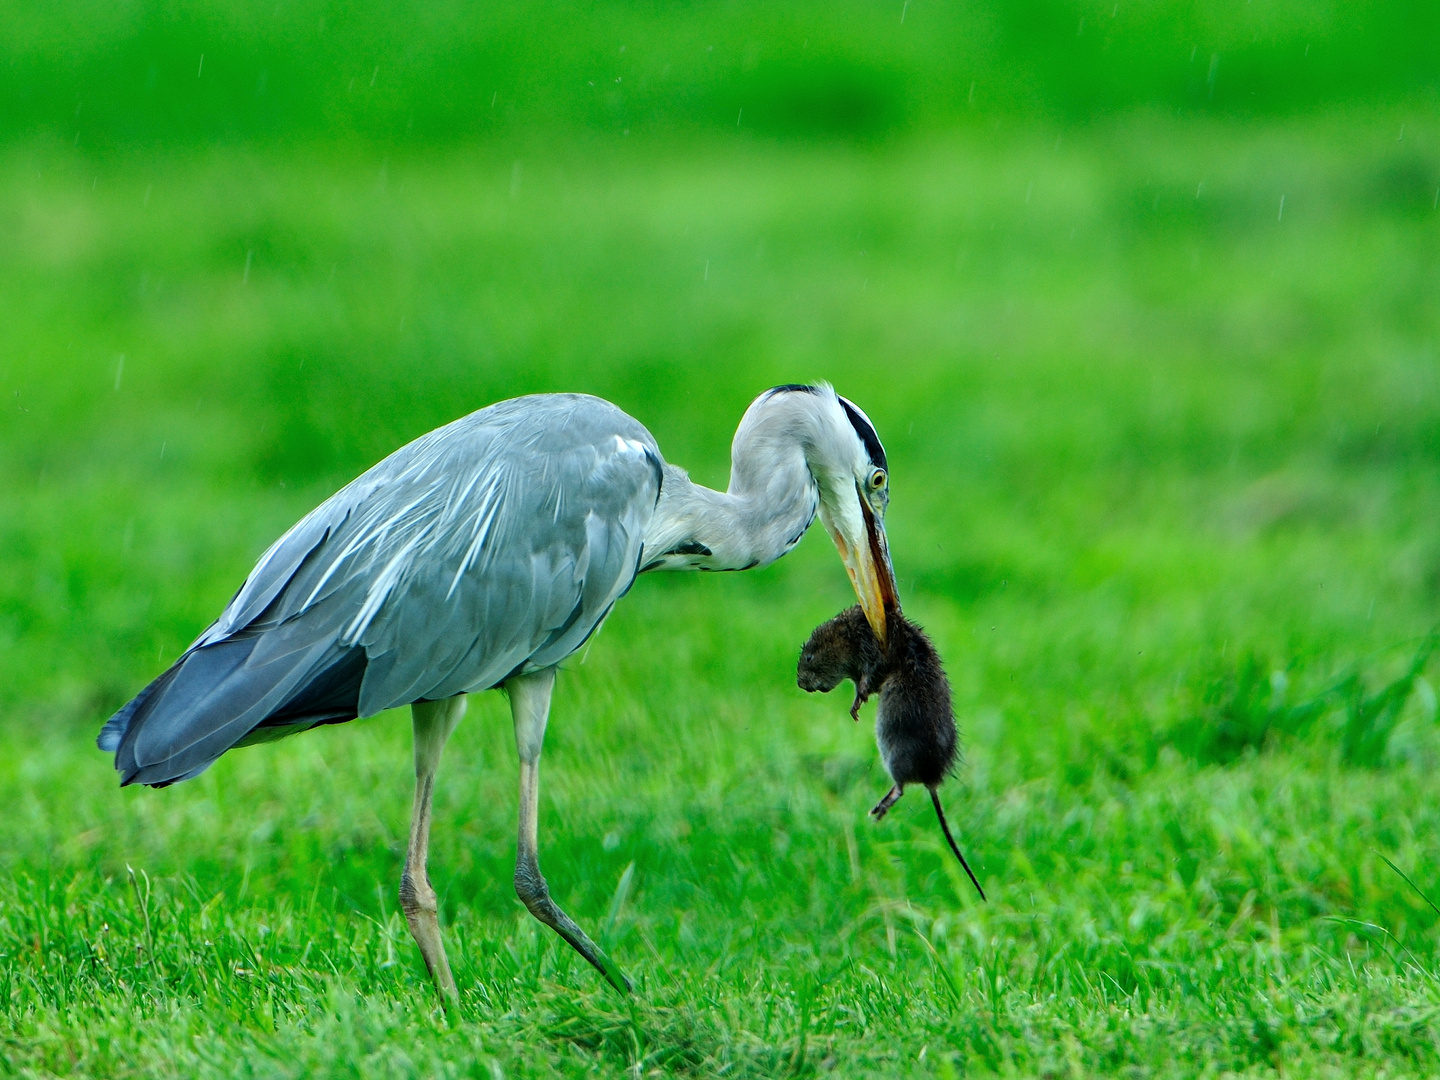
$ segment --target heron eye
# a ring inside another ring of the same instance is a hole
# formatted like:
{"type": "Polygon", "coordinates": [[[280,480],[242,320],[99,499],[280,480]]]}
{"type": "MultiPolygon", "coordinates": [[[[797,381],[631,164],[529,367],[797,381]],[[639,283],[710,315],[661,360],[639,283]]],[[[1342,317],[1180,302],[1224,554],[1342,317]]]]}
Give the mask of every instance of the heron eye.
{"type": "Polygon", "coordinates": [[[883,489],[887,481],[886,473],[882,470],[876,469],[870,478],[870,485],[873,490],[877,490],[883,489]]]}

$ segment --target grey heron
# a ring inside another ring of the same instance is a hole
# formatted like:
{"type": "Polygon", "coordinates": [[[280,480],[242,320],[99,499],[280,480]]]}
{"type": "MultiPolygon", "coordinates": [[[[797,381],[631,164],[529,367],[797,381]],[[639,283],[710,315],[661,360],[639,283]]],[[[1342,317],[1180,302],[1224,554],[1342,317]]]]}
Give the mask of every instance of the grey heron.
{"type": "Polygon", "coordinates": [[[467,694],[500,686],[509,696],[519,759],[519,807],[515,890],[533,916],[553,929],[622,992],[630,985],[618,966],[554,903],[539,868],[537,819],[539,763],[557,664],[585,643],[640,574],[660,570],[745,570],[770,564],[795,546],[818,515],[836,545],[875,636],[886,640],[887,612],[898,608],[884,525],[889,495],[886,456],[873,426],[861,410],[824,384],[776,386],[751,403],[735,432],[727,491],[708,490],[664,460],[646,427],[606,400],[577,394],[523,396],[483,408],[404,445],[321,504],[269,547],[222,613],[180,658],[107,721],[97,743],[112,754],[123,783],[162,787],[198,775],[229,749],[411,705],[416,785],[399,901],[431,976],[447,1005],[459,999],[439,929],[437,897],[426,872],[432,796],[443,747],[465,712],[467,694]]]}

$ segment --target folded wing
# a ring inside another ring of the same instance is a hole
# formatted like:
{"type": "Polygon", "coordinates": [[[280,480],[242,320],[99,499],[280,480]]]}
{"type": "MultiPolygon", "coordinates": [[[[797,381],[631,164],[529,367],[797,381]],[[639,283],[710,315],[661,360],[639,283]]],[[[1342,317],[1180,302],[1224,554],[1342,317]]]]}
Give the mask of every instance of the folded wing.
{"type": "Polygon", "coordinates": [[[550,666],[580,647],[634,579],[662,476],[659,452],[646,429],[609,403],[582,395],[545,395],[502,402],[436,430],[396,452],[318,507],[267,551],[225,610],[178,661],[110,719],[99,737],[100,748],[114,752],[123,783],[167,784],[196,775],[229,748],[412,703],[495,686],[517,672],[550,666]]]}

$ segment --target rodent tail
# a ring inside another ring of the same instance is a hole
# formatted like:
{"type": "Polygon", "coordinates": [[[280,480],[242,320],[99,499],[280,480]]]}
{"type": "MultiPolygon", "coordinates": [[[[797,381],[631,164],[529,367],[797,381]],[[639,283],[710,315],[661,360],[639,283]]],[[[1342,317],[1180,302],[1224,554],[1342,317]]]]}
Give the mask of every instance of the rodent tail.
{"type": "Polygon", "coordinates": [[[977,890],[982,901],[987,901],[987,897],[957,844],[948,825],[936,788],[929,788],[932,801],[936,811],[938,819],[949,845],[977,890]]]}

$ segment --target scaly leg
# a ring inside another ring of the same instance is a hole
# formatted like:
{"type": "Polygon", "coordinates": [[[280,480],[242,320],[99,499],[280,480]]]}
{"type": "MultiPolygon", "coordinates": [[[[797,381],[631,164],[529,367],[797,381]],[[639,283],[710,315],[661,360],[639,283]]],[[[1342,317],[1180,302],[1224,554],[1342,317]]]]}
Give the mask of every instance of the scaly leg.
{"type": "Polygon", "coordinates": [[[511,679],[504,684],[510,698],[519,758],[519,819],[516,867],[514,881],[517,894],[533,916],[553,929],[602,974],[619,992],[628,993],[632,987],[620,969],[551,898],[538,864],[537,813],[538,809],[539,763],[555,677],[554,667],[511,679]]]}
{"type": "Polygon", "coordinates": [[[399,893],[401,907],[431,975],[448,1008],[458,1004],[458,991],[447,960],[438,923],[438,906],[436,894],[429,881],[426,869],[434,779],[446,741],[466,711],[467,698],[462,694],[444,700],[415,703],[412,707],[416,785],[408,848],[399,893]]]}

